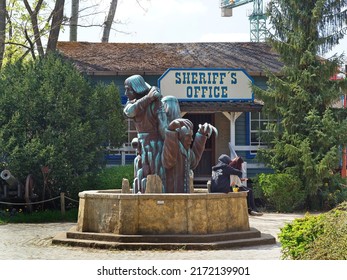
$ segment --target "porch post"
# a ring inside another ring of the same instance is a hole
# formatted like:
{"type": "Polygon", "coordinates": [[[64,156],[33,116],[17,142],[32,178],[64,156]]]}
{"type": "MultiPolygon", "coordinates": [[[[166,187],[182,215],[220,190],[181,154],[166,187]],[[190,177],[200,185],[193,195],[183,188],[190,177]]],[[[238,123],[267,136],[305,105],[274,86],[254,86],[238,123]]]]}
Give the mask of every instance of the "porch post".
{"type": "Polygon", "coordinates": [[[225,116],[229,119],[230,123],[230,140],[229,145],[230,153],[230,157],[233,158],[237,156],[237,154],[235,150],[236,141],[235,134],[235,125],[237,118],[243,113],[241,112],[223,112],[224,116],[225,116]]]}

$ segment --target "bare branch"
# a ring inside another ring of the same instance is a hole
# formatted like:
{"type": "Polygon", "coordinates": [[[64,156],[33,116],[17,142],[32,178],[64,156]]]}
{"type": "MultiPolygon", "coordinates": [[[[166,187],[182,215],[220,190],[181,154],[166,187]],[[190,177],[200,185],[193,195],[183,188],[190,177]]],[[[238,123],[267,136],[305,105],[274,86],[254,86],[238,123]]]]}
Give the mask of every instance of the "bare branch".
{"type": "Polygon", "coordinates": [[[141,3],[141,0],[136,0],[137,3],[142,10],[146,13],[148,12],[148,9],[144,8],[141,3]]]}
{"type": "Polygon", "coordinates": [[[24,3],[27,10],[30,16],[32,24],[33,31],[34,33],[35,41],[40,58],[44,56],[44,52],[41,39],[40,32],[38,26],[38,18],[37,20],[38,13],[42,5],[43,1],[44,0],[39,0],[33,12],[27,0],[24,0],[24,3]]]}
{"type": "Polygon", "coordinates": [[[25,29],[24,35],[25,33],[25,38],[26,38],[30,46],[30,49],[29,47],[32,56],[34,60],[35,58],[36,60],[36,57],[34,49],[34,42],[33,44],[28,34],[27,29],[25,29]]]}
{"type": "Polygon", "coordinates": [[[30,50],[30,46],[29,48],[27,45],[20,43],[10,41],[6,41],[5,44],[8,45],[12,45],[19,46],[26,49],[30,50]]]}
{"type": "MultiPolygon", "coordinates": [[[[80,14],[85,11],[89,9],[96,8],[99,6],[97,5],[91,5],[93,6],[89,6],[79,10],[79,14],[80,14]]],[[[94,14],[93,12],[92,14],[94,14]]],[[[90,15],[89,13],[88,15],[90,15]]]]}

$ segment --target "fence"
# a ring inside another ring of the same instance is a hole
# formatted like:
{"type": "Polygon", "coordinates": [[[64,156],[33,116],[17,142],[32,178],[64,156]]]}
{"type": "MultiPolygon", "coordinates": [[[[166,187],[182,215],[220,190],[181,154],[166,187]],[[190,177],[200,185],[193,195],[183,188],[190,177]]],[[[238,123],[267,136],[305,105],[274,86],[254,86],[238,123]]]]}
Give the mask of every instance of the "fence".
{"type": "Polygon", "coordinates": [[[109,148],[107,151],[107,155],[105,157],[108,166],[109,165],[118,165],[133,164],[134,160],[136,156],[136,150],[130,146],[124,144],[123,147],[117,149],[113,148],[109,148]]]}
{"type": "Polygon", "coordinates": [[[60,206],[62,215],[65,215],[65,208],[66,210],[65,201],[66,199],[77,203],[80,201],[78,201],[66,196],[64,192],[62,192],[59,196],[45,200],[27,203],[25,202],[21,203],[17,203],[0,201],[0,204],[4,205],[23,206],[29,206],[38,204],[42,204],[46,202],[53,201],[59,199],[60,199],[60,206]]]}

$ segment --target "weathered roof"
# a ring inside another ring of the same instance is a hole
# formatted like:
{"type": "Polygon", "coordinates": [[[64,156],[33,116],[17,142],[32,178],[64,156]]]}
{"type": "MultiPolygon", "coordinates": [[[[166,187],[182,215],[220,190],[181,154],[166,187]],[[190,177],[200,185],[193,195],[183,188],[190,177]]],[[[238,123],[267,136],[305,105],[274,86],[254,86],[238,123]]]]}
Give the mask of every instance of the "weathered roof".
{"type": "Polygon", "coordinates": [[[135,74],[160,75],[165,72],[168,68],[240,68],[245,69],[251,76],[263,76],[266,68],[273,73],[279,73],[283,65],[279,60],[279,56],[265,43],[246,42],[246,43],[235,42],[215,43],[101,43],[79,42],[58,42],[58,51],[64,56],[72,61],[79,70],[88,74],[101,75],[128,75],[135,74]]]}

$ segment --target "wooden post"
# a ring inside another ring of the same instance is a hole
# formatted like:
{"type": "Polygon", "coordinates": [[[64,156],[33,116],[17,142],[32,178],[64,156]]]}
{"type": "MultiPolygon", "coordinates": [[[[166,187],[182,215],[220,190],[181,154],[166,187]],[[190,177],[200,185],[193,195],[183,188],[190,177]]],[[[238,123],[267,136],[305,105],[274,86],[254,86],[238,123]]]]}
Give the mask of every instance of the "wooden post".
{"type": "Polygon", "coordinates": [[[60,196],[61,212],[62,215],[65,216],[65,194],[66,193],[62,192],[61,191],[60,196]]]}

